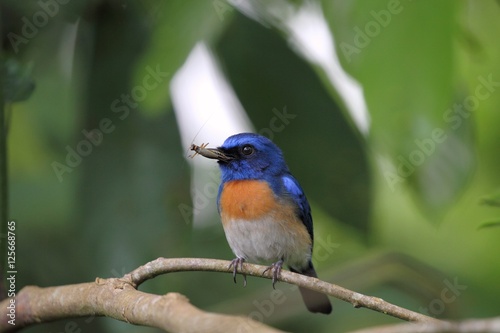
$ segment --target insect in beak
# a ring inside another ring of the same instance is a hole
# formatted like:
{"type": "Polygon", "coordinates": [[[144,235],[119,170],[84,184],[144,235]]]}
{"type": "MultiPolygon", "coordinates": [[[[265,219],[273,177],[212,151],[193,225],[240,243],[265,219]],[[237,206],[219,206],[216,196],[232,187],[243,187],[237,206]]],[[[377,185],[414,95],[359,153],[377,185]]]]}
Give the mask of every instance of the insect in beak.
{"type": "Polygon", "coordinates": [[[205,144],[201,144],[201,146],[200,146],[193,144],[191,145],[190,150],[196,152],[189,157],[193,158],[198,154],[200,155],[210,159],[216,159],[220,161],[226,162],[234,158],[226,154],[218,148],[206,148],[208,145],[208,143],[205,144]]]}

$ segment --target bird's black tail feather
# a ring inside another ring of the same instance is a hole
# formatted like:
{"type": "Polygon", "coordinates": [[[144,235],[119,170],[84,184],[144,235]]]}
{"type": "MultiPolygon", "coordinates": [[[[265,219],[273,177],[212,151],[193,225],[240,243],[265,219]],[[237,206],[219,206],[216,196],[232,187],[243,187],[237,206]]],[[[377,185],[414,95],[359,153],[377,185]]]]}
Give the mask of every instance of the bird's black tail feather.
{"type": "MultiPolygon", "coordinates": [[[[328,298],[325,294],[310,290],[306,288],[299,287],[300,292],[307,308],[310,312],[317,313],[330,314],[332,311],[332,306],[328,298]]],[[[300,274],[308,276],[317,278],[317,274],[311,262],[309,268],[300,271],[290,268],[291,271],[300,274]]]]}

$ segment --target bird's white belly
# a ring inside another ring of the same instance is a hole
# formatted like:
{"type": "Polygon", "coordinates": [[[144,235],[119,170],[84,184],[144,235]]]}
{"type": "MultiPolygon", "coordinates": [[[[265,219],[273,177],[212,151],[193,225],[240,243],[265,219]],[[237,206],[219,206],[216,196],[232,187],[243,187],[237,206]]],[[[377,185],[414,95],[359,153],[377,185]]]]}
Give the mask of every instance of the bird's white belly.
{"type": "Polygon", "coordinates": [[[297,268],[306,267],[311,257],[312,252],[310,239],[296,232],[296,228],[287,228],[281,221],[277,221],[271,217],[268,217],[253,221],[237,219],[230,220],[223,224],[227,240],[234,254],[238,257],[243,258],[249,262],[262,263],[269,263],[276,262],[281,259],[289,266],[297,268]]]}

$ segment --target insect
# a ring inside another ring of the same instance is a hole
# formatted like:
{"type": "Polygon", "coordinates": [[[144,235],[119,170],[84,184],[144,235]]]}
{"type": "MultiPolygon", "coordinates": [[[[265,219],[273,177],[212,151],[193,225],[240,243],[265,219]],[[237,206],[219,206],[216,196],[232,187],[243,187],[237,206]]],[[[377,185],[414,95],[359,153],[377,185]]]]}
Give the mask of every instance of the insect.
{"type": "MultiPolygon", "coordinates": [[[[204,155],[200,153],[200,150],[205,149],[209,143],[208,142],[205,144],[200,145],[202,146],[198,146],[192,143],[190,147],[190,151],[191,150],[196,152],[188,157],[193,158],[198,154],[202,155],[204,155]]],[[[213,112],[206,120],[194,137],[192,142],[196,139],[198,135],[208,122],[210,119],[214,114],[213,112]]]]}
{"type": "Polygon", "coordinates": [[[190,150],[196,152],[188,157],[193,158],[199,154],[203,156],[206,156],[203,154],[208,154],[211,152],[206,149],[209,143],[204,144],[202,142],[201,146],[195,145],[197,144],[193,144],[190,146],[190,150]]]}
{"type": "Polygon", "coordinates": [[[223,153],[217,149],[213,148],[205,148],[207,147],[209,143],[205,143],[207,144],[201,144],[201,146],[200,146],[193,144],[190,146],[190,150],[196,152],[188,157],[194,158],[198,154],[207,158],[212,159],[217,159],[225,161],[230,161],[233,157],[223,153]]]}

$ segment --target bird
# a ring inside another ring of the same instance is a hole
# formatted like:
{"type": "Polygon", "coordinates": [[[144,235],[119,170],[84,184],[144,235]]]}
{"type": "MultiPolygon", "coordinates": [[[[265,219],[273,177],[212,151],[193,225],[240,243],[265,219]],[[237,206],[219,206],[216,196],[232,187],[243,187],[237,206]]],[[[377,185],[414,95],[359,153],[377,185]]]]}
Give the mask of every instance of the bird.
{"type": "MultiPolygon", "coordinates": [[[[241,271],[244,262],[265,263],[272,263],[262,274],[272,270],[273,288],[280,274],[283,265],[287,265],[292,272],[317,278],[317,274],[312,262],[313,240],[313,223],[310,206],[303,190],[299,183],[290,172],[280,148],[265,136],[253,133],[240,133],[228,137],[221,146],[214,148],[207,148],[194,145],[190,148],[205,157],[217,160],[221,173],[221,179],[217,199],[217,206],[227,241],[236,257],[231,263],[235,283],[238,267],[241,271]]],[[[331,303],[325,294],[299,287],[300,292],[308,310],[314,313],[330,314],[332,310],[331,303]]]]}

